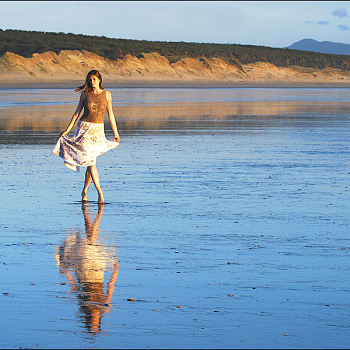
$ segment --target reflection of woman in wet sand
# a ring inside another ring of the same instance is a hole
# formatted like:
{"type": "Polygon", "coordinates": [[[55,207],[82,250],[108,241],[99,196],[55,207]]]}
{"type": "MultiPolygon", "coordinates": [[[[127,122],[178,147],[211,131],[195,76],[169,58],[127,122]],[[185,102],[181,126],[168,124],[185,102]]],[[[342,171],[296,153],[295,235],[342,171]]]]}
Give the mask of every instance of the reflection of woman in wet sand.
{"type": "Polygon", "coordinates": [[[103,89],[102,84],[102,78],[100,74],[97,70],[92,70],[87,75],[85,84],[76,89],[76,91],[82,91],[78,106],[66,130],[62,132],[58,141],[53,151],[53,153],[63,158],[67,167],[78,172],[80,166],[86,166],[85,182],[82,194],[82,201],[87,201],[87,191],[92,179],[98,192],[98,203],[104,203],[104,197],[100,185],[99,176],[96,165],[96,157],[118,146],[120,140],[115,119],[112,108],[112,100],[111,93],[103,89]],[[104,133],[104,111],[107,110],[111,126],[115,135],[114,142],[107,140],[104,133]],[[78,119],[83,107],[85,111],[79,121],[73,138],[66,136],[78,119]]]}
{"type": "Polygon", "coordinates": [[[100,331],[102,313],[110,311],[112,296],[117,278],[119,269],[119,264],[117,260],[115,252],[109,251],[98,242],[98,237],[100,220],[103,212],[103,205],[99,205],[98,213],[93,223],[91,223],[86,206],[83,204],[83,211],[85,222],[86,237],[81,237],[79,233],[73,234],[67,237],[63,245],[59,247],[59,252],[56,257],[60,268],[60,272],[66,276],[73,291],[77,292],[83,321],[90,332],[95,333],[100,331]],[[104,275],[109,264],[112,265],[112,274],[107,286],[107,290],[105,294],[104,290],[104,275]]]}

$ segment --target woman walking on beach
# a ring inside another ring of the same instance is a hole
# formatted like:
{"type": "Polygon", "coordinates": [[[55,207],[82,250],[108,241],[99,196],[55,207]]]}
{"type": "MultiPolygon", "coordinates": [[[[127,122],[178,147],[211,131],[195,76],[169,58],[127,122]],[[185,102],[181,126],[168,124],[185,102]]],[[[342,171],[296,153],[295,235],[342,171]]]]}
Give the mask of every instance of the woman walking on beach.
{"type": "Polygon", "coordinates": [[[83,201],[87,201],[87,191],[92,179],[98,192],[98,203],[104,203],[104,197],[100,185],[99,176],[96,165],[96,157],[118,146],[120,140],[114,115],[112,108],[112,100],[111,93],[102,87],[102,78],[100,74],[97,70],[92,70],[87,75],[85,83],[74,91],[82,91],[78,106],[66,130],[62,132],[58,141],[53,151],[53,153],[64,159],[64,164],[69,168],[75,171],[79,171],[79,166],[86,166],[85,181],[83,190],[81,194],[83,201]],[[104,132],[104,113],[106,109],[107,111],[110,123],[115,136],[113,142],[106,139],[104,132]],[[84,112],[77,125],[74,137],[70,137],[66,136],[78,119],[83,107],[84,112]]]}

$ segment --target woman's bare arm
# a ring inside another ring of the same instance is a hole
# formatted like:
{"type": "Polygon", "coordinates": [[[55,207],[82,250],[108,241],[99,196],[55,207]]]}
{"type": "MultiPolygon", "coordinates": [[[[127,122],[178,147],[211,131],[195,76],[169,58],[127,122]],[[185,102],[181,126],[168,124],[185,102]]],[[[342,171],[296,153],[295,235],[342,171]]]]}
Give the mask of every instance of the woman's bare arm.
{"type": "Polygon", "coordinates": [[[66,130],[60,134],[60,137],[65,136],[71,129],[75,123],[79,116],[83,108],[83,102],[85,97],[84,97],[82,93],[80,97],[79,103],[76,110],[73,115],[71,120],[66,130]]]}
{"type": "Polygon", "coordinates": [[[107,111],[110,123],[115,136],[114,139],[114,141],[119,142],[120,140],[119,134],[117,129],[117,125],[115,119],[112,107],[112,97],[110,92],[108,91],[106,91],[107,105],[107,111]]]}

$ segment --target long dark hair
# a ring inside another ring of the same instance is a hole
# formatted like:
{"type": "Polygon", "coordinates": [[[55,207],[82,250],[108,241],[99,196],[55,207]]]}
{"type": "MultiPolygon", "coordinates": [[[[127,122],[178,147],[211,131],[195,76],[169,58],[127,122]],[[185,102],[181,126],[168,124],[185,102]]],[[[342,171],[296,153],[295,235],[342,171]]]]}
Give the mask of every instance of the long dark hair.
{"type": "Polygon", "coordinates": [[[91,70],[87,75],[86,79],[85,84],[75,89],[76,92],[79,92],[83,90],[84,93],[93,91],[92,90],[92,88],[90,80],[91,76],[95,76],[100,80],[99,85],[100,89],[103,90],[105,89],[102,86],[102,77],[98,70],[91,70]]]}

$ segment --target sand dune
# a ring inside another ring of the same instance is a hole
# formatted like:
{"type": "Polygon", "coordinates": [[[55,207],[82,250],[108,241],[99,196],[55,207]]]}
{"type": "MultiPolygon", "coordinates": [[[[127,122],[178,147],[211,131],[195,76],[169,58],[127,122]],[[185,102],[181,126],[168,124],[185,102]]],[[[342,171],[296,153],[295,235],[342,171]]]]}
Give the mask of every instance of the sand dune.
{"type": "Polygon", "coordinates": [[[103,75],[104,81],[117,83],[140,82],[181,82],[200,83],[209,82],[244,83],[276,83],[280,84],[297,83],[350,83],[350,72],[332,68],[316,69],[296,67],[281,68],[267,62],[257,62],[242,66],[239,62],[227,62],[218,58],[202,58],[198,59],[186,58],[171,64],[167,58],[157,53],[145,53],[137,57],[129,55],[115,61],[107,59],[86,51],[76,51],[62,50],[59,54],[48,52],[41,54],[35,54],[31,57],[27,58],[8,52],[0,58],[0,82],[5,83],[63,83],[81,81],[91,69],[98,69],[103,75]]]}

